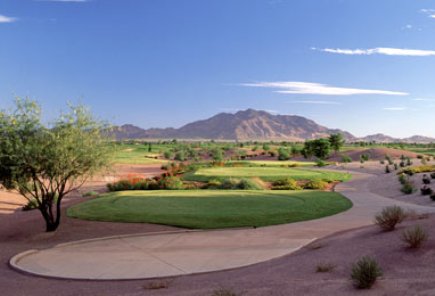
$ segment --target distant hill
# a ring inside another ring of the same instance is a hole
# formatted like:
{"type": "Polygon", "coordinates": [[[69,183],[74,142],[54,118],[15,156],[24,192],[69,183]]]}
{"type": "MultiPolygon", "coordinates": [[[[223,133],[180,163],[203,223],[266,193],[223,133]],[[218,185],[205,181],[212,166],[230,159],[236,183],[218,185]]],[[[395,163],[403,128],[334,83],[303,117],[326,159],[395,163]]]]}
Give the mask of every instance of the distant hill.
{"type": "Polygon", "coordinates": [[[204,139],[227,140],[237,140],[241,141],[252,140],[302,141],[322,137],[326,137],[330,134],[339,132],[345,135],[347,139],[352,140],[356,138],[353,135],[347,132],[322,126],[311,120],[300,116],[284,115],[273,115],[267,112],[249,109],[232,114],[230,113],[220,113],[210,118],[193,122],[185,125],[177,129],[172,128],[160,129],[156,128],[150,129],[142,129],[133,125],[128,124],[117,128],[115,133],[116,139],[130,139],[149,138],[170,139],[174,138],[181,139],[204,139]]]}
{"type": "Polygon", "coordinates": [[[401,141],[410,142],[422,142],[426,143],[435,142],[435,139],[419,136],[415,136],[405,139],[398,139],[381,134],[373,135],[358,139],[350,133],[339,129],[331,129],[318,124],[312,120],[300,116],[290,115],[274,115],[267,112],[252,109],[248,109],[234,114],[230,113],[220,113],[210,118],[193,122],[185,125],[179,128],[167,128],[163,129],[159,128],[145,129],[129,124],[124,125],[116,128],[114,133],[117,139],[175,139],[233,140],[244,141],[251,140],[268,141],[272,140],[279,141],[302,141],[322,137],[326,137],[333,133],[342,133],[348,142],[356,141],[397,142],[401,141]]]}

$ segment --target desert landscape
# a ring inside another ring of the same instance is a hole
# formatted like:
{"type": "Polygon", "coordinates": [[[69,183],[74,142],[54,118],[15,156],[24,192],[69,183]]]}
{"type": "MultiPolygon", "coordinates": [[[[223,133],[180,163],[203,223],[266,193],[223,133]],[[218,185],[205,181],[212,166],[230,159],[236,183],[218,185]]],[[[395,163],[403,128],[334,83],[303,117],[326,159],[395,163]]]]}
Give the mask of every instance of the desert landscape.
{"type": "Polygon", "coordinates": [[[424,296],[435,295],[435,227],[435,130],[433,124],[435,97],[432,78],[435,67],[435,1],[303,0],[163,0],[159,1],[105,0],[3,0],[0,6],[0,262],[0,295],[10,296],[141,296],[284,296],[365,295],[424,296]]]}

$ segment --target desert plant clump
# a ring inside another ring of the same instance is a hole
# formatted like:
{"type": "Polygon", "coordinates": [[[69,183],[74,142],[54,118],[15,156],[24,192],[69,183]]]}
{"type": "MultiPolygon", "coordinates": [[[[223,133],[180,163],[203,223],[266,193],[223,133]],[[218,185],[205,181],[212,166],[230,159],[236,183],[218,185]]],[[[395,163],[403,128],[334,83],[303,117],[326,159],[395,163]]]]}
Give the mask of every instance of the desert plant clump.
{"type": "Polygon", "coordinates": [[[430,195],[434,192],[433,191],[431,188],[426,185],[424,185],[420,190],[422,195],[430,195]]]}
{"type": "Polygon", "coordinates": [[[414,227],[407,229],[402,233],[402,238],[401,236],[402,241],[408,246],[406,247],[414,249],[421,247],[422,244],[428,239],[428,235],[426,231],[419,225],[414,226],[414,227]]]}
{"type": "Polygon", "coordinates": [[[350,163],[352,162],[352,158],[350,156],[346,155],[342,155],[341,160],[341,162],[346,163],[350,163]]]}
{"type": "Polygon", "coordinates": [[[385,173],[387,173],[387,174],[391,172],[389,165],[386,165],[385,168],[385,173]]]}
{"type": "Polygon", "coordinates": [[[401,190],[402,193],[407,194],[411,194],[415,192],[416,190],[416,189],[413,183],[409,181],[408,181],[404,183],[403,184],[401,190]]]}
{"type": "Polygon", "coordinates": [[[430,199],[433,201],[435,201],[435,193],[433,193],[430,195],[430,199]]]}
{"type": "Polygon", "coordinates": [[[382,270],[376,260],[370,257],[362,257],[353,265],[351,274],[351,278],[354,282],[354,286],[359,289],[370,289],[374,284],[378,278],[383,275],[382,270]]]}
{"type": "Polygon", "coordinates": [[[320,190],[324,190],[327,189],[328,185],[329,185],[328,182],[320,180],[313,180],[308,182],[304,185],[304,189],[320,190]]]}
{"type": "Polygon", "coordinates": [[[316,267],[316,272],[321,273],[332,272],[335,268],[337,266],[331,263],[319,263],[316,267]]]}
{"type": "Polygon", "coordinates": [[[432,179],[435,179],[435,172],[433,173],[430,174],[430,175],[432,179]]]}
{"type": "Polygon", "coordinates": [[[380,213],[375,216],[375,223],[384,231],[392,231],[395,229],[396,225],[402,222],[406,218],[406,214],[405,212],[401,207],[397,206],[391,206],[383,209],[380,213]]]}
{"type": "Polygon", "coordinates": [[[328,163],[320,159],[319,158],[316,162],[316,166],[319,167],[324,167],[328,165],[328,163]]]}
{"type": "Polygon", "coordinates": [[[288,179],[278,180],[273,182],[272,185],[272,190],[302,190],[302,188],[297,182],[297,181],[291,178],[286,178],[288,179]]]}
{"type": "Polygon", "coordinates": [[[423,174],[423,176],[422,180],[423,184],[429,184],[431,183],[431,179],[429,178],[427,174],[423,174]]]}
{"type": "Polygon", "coordinates": [[[401,173],[398,178],[399,181],[402,185],[410,181],[409,180],[409,179],[406,174],[402,173],[401,173]]]}
{"type": "Polygon", "coordinates": [[[95,197],[99,195],[99,193],[95,191],[89,191],[87,192],[86,192],[81,196],[86,197],[95,197]]]}
{"type": "Polygon", "coordinates": [[[239,296],[241,295],[235,292],[231,289],[225,288],[220,288],[215,290],[214,290],[211,295],[212,296],[239,296]]]}
{"type": "Polygon", "coordinates": [[[159,184],[160,184],[160,188],[168,190],[179,190],[184,189],[184,187],[183,183],[179,177],[171,176],[169,177],[167,177],[160,179],[159,184]]]}

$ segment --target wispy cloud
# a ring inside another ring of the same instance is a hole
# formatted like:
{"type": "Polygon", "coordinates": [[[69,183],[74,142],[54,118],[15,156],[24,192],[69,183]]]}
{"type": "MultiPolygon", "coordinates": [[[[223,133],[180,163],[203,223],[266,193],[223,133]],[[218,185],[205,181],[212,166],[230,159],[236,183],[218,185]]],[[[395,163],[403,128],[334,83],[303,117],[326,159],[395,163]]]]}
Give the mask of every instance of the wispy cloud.
{"type": "Polygon", "coordinates": [[[435,102],[435,99],[427,98],[415,98],[412,100],[417,101],[431,102],[435,102]]]}
{"type": "Polygon", "coordinates": [[[399,56],[416,56],[420,57],[427,56],[435,56],[435,50],[410,49],[393,48],[389,48],[379,47],[380,48],[364,49],[352,49],[330,48],[326,48],[322,49],[312,48],[312,50],[316,50],[324,52],[337,54],[348,55],[376,55],[399,56]]]}
{"type": "Polygon", "coordinates": [[[11,17],[3,15],[0,14],[0,23],[11,23],[17,21],[18,19],[14,17],[11,17]]]}
{"type": "Polygon", "coordinates": [[[338,96],[359,95],[384,95],[405,96],[409,93],[396,91],[382,90],[362,89],[354,88],[337,87],[331,86],[325,84],[305,82],[293,82],[267,82],[245,83],[241,84],[242,86],[251,87],[256,87],[269,88],[276,89],[273,91],[277,93],[290,94],[332,95],[338,96]]]}
{"type": "Polygon", "coordinates": [[[420,11],[428,16],[428,17],[433,18],[435,19],[435,9],[421,9],[420,11]]]}
{"type": "Polygon", "coordinates": [[[298,101],[292,101],[289,103],[302,104],[310,104],[327,105],[341,105],[341,103],[340,102],[332,101],[327,101],[309,100],[302,100],[298,101]]]}
{"type": "Polygon", "coordinates": [[[382,109],[385,109],[383,110],[392,111],[404,111],[408,109],[405,107],[386,107],[382,109]]]}

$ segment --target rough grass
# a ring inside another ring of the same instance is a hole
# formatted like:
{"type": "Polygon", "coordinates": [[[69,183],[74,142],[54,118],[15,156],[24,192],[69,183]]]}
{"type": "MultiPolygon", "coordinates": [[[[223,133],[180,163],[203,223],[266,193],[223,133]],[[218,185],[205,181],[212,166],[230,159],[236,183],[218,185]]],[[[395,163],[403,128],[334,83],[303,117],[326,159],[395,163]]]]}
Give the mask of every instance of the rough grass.
{"type": "Polygon", "coordinates": [[[82,219],[102,221],[129,222],[137,222],[161,224],[197,229],[210,229],[274,225],[314,219],[331,215],[347,210],[352,206],[351,202],[338,193],[313,191],[299,192],[234,191],[199,190],[201,191],[129,191],[110,193],[98,198],[79,204],[68,209],[68,216],[82,219]]]}
{"type": "Polygon", "coordinates": [[[258,177],[265,181],[275,181],[287,178],[291,178],[297,180],[321,180],[330,182],[331,181],[345,181],[350,180],[351,175],[346,173],[335,172],[324,170],[318,170],[302,168],[272,167],[213,167],[209,168],[201,168],[193,173],[189,173],[184,176],[184,179],[190,181],[198,181],[205,182],[211,179],[228,178],[228,177],[239,178],[247,178],[258,177]]]}

